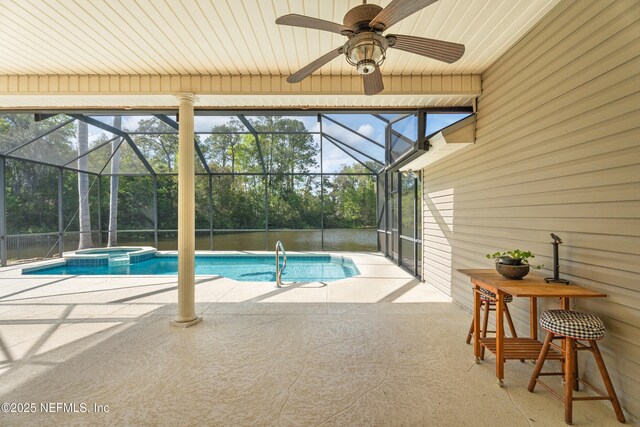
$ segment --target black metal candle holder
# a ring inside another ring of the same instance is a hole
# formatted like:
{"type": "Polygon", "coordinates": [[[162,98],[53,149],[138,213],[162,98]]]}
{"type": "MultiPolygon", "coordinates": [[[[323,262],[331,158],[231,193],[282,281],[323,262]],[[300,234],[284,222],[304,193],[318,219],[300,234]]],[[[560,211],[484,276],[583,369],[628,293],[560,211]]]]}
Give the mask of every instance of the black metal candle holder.
{"type": "Polygon", "coordinates": [[[561,279],[559,276],[559,259],[558,246],[563,243],[559,237],[553,233],[550,234],[554,241],[550,243],[553,245],[553,254],[554,266],[553,273],[554,271],[554,276],[550,278],[545,278],[545,282],[550,283],[554,283],[569,284],[569,281],[565,279],[561,279]]]}

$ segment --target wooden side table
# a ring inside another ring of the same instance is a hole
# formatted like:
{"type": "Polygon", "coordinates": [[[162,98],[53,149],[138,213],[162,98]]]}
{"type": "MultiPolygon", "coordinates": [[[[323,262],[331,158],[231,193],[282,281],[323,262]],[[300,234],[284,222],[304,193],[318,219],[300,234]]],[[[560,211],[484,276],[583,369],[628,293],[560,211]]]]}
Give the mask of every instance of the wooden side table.
{"type": "MultiPolygon", "coordinates": [[[[546,283],[543,277],[531,273],[521,280],[513,280],[504,278],[493,269],[460,269],[458,271],[470,277],[474,292],[474,354],[478,363],[482,345],[496,356],[496,376],[499,386],[503,385],[505,361],[511,359],[537,359],[542,348],[542,344],[538,339],[537,299],[542,297],[560,298],[561,309],[568,310],[570,306],[570,298],[599,297],[606,297],[606,294],[593,291],[576,285],[550,284],[546,283]],[[502,313],[504,309],[504,294],[510,294],[515,297],[528,297],[530,301],[530,336],[525,338],[505,338],[504,333],[504,323],[503,316],[496,315],[496,338],[479,338],[480,315],[480,302],[479,288],[487,289],[496,294],[496,313],[502,313]]],[[[563,360],[562,354],[557,351],[549,352],[547,359],[563,360]]]]}

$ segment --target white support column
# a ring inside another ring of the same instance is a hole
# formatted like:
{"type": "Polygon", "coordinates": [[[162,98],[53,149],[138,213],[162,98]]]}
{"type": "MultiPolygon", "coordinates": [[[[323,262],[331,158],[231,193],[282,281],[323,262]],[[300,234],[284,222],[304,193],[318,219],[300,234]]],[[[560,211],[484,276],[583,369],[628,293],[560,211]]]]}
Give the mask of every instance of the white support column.
{"type": "Polygon", "coordinates": [[[195,314],[195,163],[194,134],[194,102],[196,98],[193,94],[179,94],[179,141],[178,164],[178,313],[170,325],[181,327],[189,327],[203,320],[195,314]]]}

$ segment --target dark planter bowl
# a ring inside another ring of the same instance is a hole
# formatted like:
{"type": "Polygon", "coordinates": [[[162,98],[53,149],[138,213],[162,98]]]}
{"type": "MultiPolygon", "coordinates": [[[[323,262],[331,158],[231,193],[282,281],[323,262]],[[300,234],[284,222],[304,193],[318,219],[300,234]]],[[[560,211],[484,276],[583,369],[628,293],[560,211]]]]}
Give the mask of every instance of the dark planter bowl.
{"type": "Polygon", "coordinates": [[[499,263],[506,265],[522,265],[521,260],[519,259],[512,258],[508,256],[502,256],[498,258],[496,262],[499,263]]]}
{"type": "Polygon", "coordinates": [[[499,263],[495,263],[497,272],[506,278],[514,280],[520,280],[528,274],[530,270],[530,266],[528,264],[518,265],[508,265],[497,262],[499,263]]]}

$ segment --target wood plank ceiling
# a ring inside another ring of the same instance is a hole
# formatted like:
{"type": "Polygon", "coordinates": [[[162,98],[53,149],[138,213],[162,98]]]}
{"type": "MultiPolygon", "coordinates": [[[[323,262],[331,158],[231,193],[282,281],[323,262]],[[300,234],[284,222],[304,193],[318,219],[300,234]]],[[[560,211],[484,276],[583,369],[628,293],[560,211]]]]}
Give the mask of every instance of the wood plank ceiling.
{"type": "MultiPolygon", "coordinates": [[[[341,23],[345,12],[362,2],[354,0],[17,0],[4,0],[0,9],[0,75],[160,75],[287,76],[328,51],[343,44],[346,38],[332,33],[275,25],[277,16],[289,13],[299,13],[341,23]]],[[[560,0],[441,0],[394,26],[391,32],[458,42],[466,45],[465,56],[455,64],[447,64],[398,50],[389,51],[381,72],[386,76],[476,75],[485,70],[550,10],[560,0]]],[[[314,73],[323,76],[348,76],[356,73],[341,56],[314,73]]],[[[425,97],[417,103],[442,102],[431,94],[421,94],[425,97]]],[[[6,107],[12,94],[0,94],[0,106],[6,107]]],[[[458,95],[453,103],[468,103],[470,98],[458,95]]],[[[390,0],[370,0],[384,7],[390,0]]],[[[273,99],[273,105],[292,102],[273,99]]],[[[375,98],[369,101],[359,100],[365,104],[376,104],[375,98]]],[[[235,100],[220,100],[232,105],[235,100]]]]}

